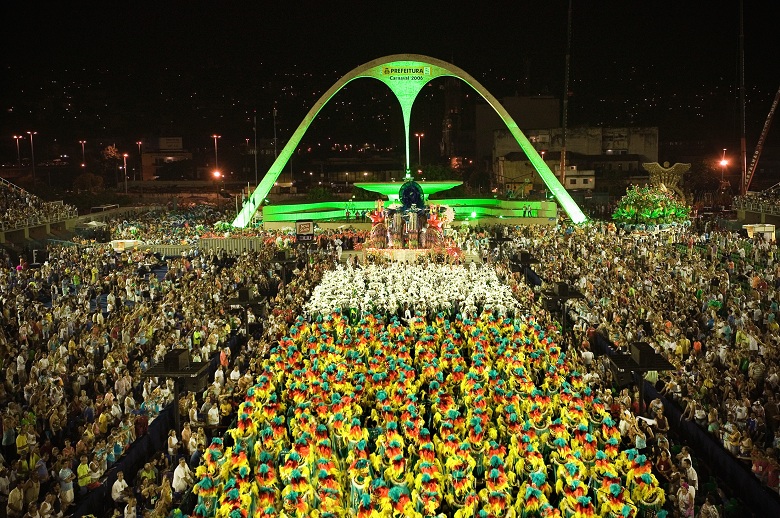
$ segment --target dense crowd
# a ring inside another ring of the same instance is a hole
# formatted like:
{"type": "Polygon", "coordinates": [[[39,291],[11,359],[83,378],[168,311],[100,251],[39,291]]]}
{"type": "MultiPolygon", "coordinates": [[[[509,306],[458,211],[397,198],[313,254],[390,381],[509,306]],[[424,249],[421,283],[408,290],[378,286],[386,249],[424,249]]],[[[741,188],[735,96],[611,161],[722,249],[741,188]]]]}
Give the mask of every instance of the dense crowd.
{"type": "Polygon", "coordinates": [[[229,218],[229,211],[221,211],[209,205],[199,205],[171,210],[156,209],[140,213],[128,220],[123,216],[107,219],[106,223],[111,230],[112,239],[121,240],[140,240],[147,244],[164,244],[191,245],[196,243],[204,233],[210,232],[214,225],[229,218]]]}
{"type": "Polygon", "coordinates": [[[734,202],[735,207],[759,207],[770,208],[775,211],[780,210],[780,188],[776,187],[760,192],[751,193],[747,195],[735,197],[734,202]]]}
{"type": "Polygon", "coordinates": [[[776,261],[777,245],[760,239],[751,240],[729,231],[715,231],[699,234],[673,231],[659,235],[624,234],[608,224],[598,223],[564,232],[524,229],[515,240],[515,248],[530,250],[540,262],[535,268],[544,279],[566,282],[583,293],[586,298],[569,303],[570,314],[581,338],[598,331],[610,339],[615,346],[626,349],[631,342],[647,341],[678,369],[657,378],[654,372],[649,381],[657,382],[663,394],[678,402],[684,410],[684,417],[701,425],[737,457],[751,463],[758,478],[777,492],[780,425],[777,397],[780,367],[778,317],[780,266],[776,261]]]}
{"type": "MultiPolygon", "coordinates": [[[[106,223],[110,230],[112,240],[139,240],[146,244],[155,245],[165,244],[195,246],[200,239],[249,238],[261,238],[269,245],[275,245],[280,248],[290,248],[295,242],[295,232],[292,227],[276,230],[265,230],[259,227],[235,228],[229,225],[235,213],[228,209],[219,210],[206,204],[169,210],[157,209],[140,212],[131,218],[120,216],[106,219],[106,223]]],[[[336,229],[318,229],[315,236],[315,242],[319,248],[335,247],[339,246],[344,250],[353,250],[368,238],[368,231],[350,228],[336,229]]]]}
{"type": "Polygon", "coordinates": [[[77,212],[74,206],[62,203],[53,203],[47,202],[27,191],[7,183],[0,182],[0,230],[10,230],[36,224],[61,221],[68,218],[77,217],[77,212]]]}
{"type": "Polygon", "coordinates": [[[38,268],[29,269],[23,257],[15,267],[6,259],[0,275],[0,356],[5,377],[0,392],[2,411],[2,463],[0,469],[0,497],[9,516],[54,516],[68,513],[91,489],[103,483],[105,474],[126,452],[136,438],[142,435],[173,396],[173,380],[142,376],[172,348],[189,348],[194,362],[219,357],[218,375],[203,393],[183,395],[180,405],[188,428],[173,432],[181,446],[149,464],[156,476],[127,473],[111,490],[118,509],[154,510],[156,516],[166,516],[176,496],[185,492],[175,470],[179,454],[188,456],[204,448],[233,409],[232,402],[240,400],[240,388],[248,386],[252,349],[266,343],[249,339],[249,348],[232,357],[224,343],[246,325],[242,315],[225,310],[225,301],[236,295],[237,286],[252,285],[260,303],[252,320],[265,322],[264,330],[271,337],[305,295],[304,286],[312,284],[321,266],[313,267],[285,284],[279,265],[273,261],[273,245],[250,256],[230,257],[223,253],[202,256],[196,252],[162,261],[151,253],[128,251],[119,254],[105,244],[88,247],[49,247],[49,260],[38,268]],[[137,487],[123,490],[129,479],[137,487]]]}
{"type": "MultiPolygon", "coordinates": [[[[622,406],[612,413],[606,403],[609,390],[594,364],[590,369],[576,351],[566,354],[557,344],[561,334],[547,312],[535,306],[536,316],[497,304],[506,287],[496,285],[492,294],[475,300],[476,310],[454,313],[434,305],[444,293],[418,297],[397,315],[382,305],[369,312],[360,293],[353,298],[335,297],[328,306],[310,305],[308,319],[299,316],[260,364],[260,373],[238,410],[238,425],[230,431],[235,444],[225,450],[219,442],[208,450],[195,490],[199,497],[194,516],[227,516],[239,509],[255,516],[385,517],[396,516],[556,516],[637,515],[638,511],[659,510],[665,501],[646,448],[635,444],[623,427],[641,426],[633,414],[622,406]]],[[[390,265],[385,281],[393,281],[395,269],[408,282],[388,282],[382,289],[400,298],[414,280],[443,276],[456,284],[469,276],[485,275],[462,266],[390,265]]],[[[330,271],[311,297],[313,301],[325,300],[338,282],[359,291],[372,291],[372,282],[357,282],[359,266],[330,271]]],[[[368,279],[382,274],[379,270],[365,273],[368,279]]]]}
{"type": "Polygon", "coordinates": [[[344,310],[354,309],[359,313],[370,313],[395,314],[402,311],[407,321],[412,318],[412,308],[431,318],[438,313],[445,311],[450,317],[460,313],[473,317],[479,314],[478,308],[491,308],[513,316],[519,312],[520,306],[511,289],[499,280],[494,269],[487,266],[477,267],[476,263],[471,263],[469,268],[454,268],[447,264],[426,264],[422,272],[418,266],[405,263],[392,262],[381,266],[372,264],[360,268],[340,267],[326,275],[306,305],[308,314],[327,314],[337,309],[344,310]]]}
{"type": "MultiPolygon", "coordinates": [[[[430,325],[435,342],[474,323],[489,339],[461,350],[459,356],[428,359],[439,368],[481,346],[491,363],[497,360],[494,340],[509,329],[496,329],[485,309],[557,337],[558,331],[521,275],[504,259],[512,254],[491,250],[490,229],[475,228],[457,235],[460,243],[490,259],[498,278],[475,266],[470,275],[485,276],[482,285],[500,289],[503,302],[493,305],[483,298],[467,304],[468,289],[454,281],[446,288],[463,290],[463,302],[427,282],[415,301],[399,297],[385,308],[369,269],[353,268],[348,279],[319,282],[339,253],[365,236],[350,229],[321,234],[313,257],[288,267],[292,275],[284,280],[285,269],[275,261],[274,250],[291,245],[284,232],[250,231],[266,240],[266,247],[251,255],[189,254],[164,261],[150,253],[122,252],[101,246],[50,249],[49,261],[36,270],[4,261],[0,282],[0,356],[5,376],[0,392],[3,437],[0,498],[5,500],[9,516],[54,516],[68,511],[126,451],[173,396],[170,381],[141,376],[172,347],[187,347],[195,361],[219,357],[220,367],[205,391],[181,395],[182,429],[173,430],[165,451],[137,473],[125,473],[113,495],[121,512],[163,516],[179,502],[217,455],[220,434],[245,400],[275,357],[279,368],[270,379],[279,397],[299,404],[291,381],[313,387],[305,373],[291,369],[308,351],[301,341],[315,335],[327,343],[327,336],[296,316],[332,315],[339,305],[345,325],[332,339],[342,339],[345,331],[360,344],[370,323],[375,341],[391,324],[406,328],[417,341],[430,325]],[[247,285],[260,302],[245,315],[225,311],[225,302],[247,285]],[[229,338],[251,328],[251,323],[263,327],[232,356],[224,346],[229,338]],[[300,353],[280,347],[290,338],[300,353]],[[312,297],[315,284],[329,289],[312,297]],[[291,352],[289,366],[277,361],[291,352]],[[379,314],[376,322],[359,318],[379,314]],[[511,291],[516,307],[505,301],[511,291]],[[458,307],[445,306],[450,297],[458,307]]],[[[653,475],[667,494],[666,508],[711,517],[710,505],[719,497],[700,490],[695,455],[676,442],[658,400],[650,405],[650,419],[638,418],[638,394],[630,390],[611,392],[610,370],[589,351],[589,337],[600,331],[620,348],[634,341],[648,341],[679,369],[657,379],[661,391],[684,409],[684,417],[701,425],[737,457],[750,465],[760,480],[777,491],[780,412],[778,406],[777,301],[780,282],[775,245],[719,231],[627,235],[606,224],[596,223],[578,227],[518,227],[508,232],[510,251],[530,250],[540,262],[533,267],[547,281],[566,281],[587,296],[569,306],[580,352],[564,354],[570,370],[584,375],[578,390],[590,386],[617,427],[620,447],[646,455],[653,475]]],[[[166,221],[159,215],[112,223],[118,234],[149,242],[193,241],[215,231],[208,223],[222,216],[184,213],[166,221]]],[[[431,386],[415,406],[436,450],[446,437],[433,423],[431,386]]],[[[394,365],[414,367],[413,387],[423,390],[424,356],[410,343],[411,358],[393,348],[394,365]]],[[[388,267],[384,275],[402,290],[415,276],[409,265],[388,267]]],[[[395,407],[402,445],[422,444],[407,426],[401,400],[395,407]]],[[[367,433],[380,427],[371,410],[352,402],[353,412],[367,433]]],[[[353,491],[343,483],[353,460],[345,464],[351,444],[335,464],[344,499],[353,491]]],[[[503,488],[509,506],[517,509],[522,472],[515,472],[517,484],[503,488]]],[[[318,439],[315,420],[294,415],[294,430],[302,429],[318,439]]],[[[282,493],[294,479],[276,471],[279,504],[289,502],[282,493]]],[[[488,480],[483,473],[473,508],[493,505],[482,493],[488,480]]],[[[381,415],[376,388],[363,383],[373,410],[381,415]]],[[[469,396],[457,385],[439,384],[456,398],[469,396]]],[[[422,487],[415,477],[407,487],[422,503],[422,487]]],[[[364,362],[381,349],[367,337],[372,352],[346,363],[364,362]]],[[[308,482],[312,495],[320,483],[311,464],[308,482]]],[[[504,438],[496,418],[482,428],[504,438]]],[[[555,506],[566,500],[560,491],[544,497],[555,506]]],[[[446,500],[443,486],[438,509],[455,509],[446,500]]],[[[338,373],[342,365],[326,353],[322,368],[331,361],[338,373]]],[[[601,513],[601,502],[595,494],[590,503],[601,513]]],[[[458,409],[463,419],[471,407],[462,403],[458,409]]],[[[518,469],[504,462],[499,474],[518,469]]],[[[406,459],[414,470],[421,459],[406,459]]],[[[452,470],[440,460],[442,474],[452,470]]],[[[492,384],[486,395],[497,397],[492,384]]],[[[503,383],[517,383],[502,374],[503,383]]]]}

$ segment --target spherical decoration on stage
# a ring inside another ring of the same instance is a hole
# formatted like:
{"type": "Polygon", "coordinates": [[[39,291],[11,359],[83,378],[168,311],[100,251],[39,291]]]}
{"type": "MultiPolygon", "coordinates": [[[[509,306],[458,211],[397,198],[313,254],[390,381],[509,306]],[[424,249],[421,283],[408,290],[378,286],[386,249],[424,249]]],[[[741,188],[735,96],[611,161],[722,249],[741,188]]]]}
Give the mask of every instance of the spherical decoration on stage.
{"type": "Polygon", "coordinates": [[[402,185],[399,191],[399,199],[402,204],[404,209],[407,210],[414,205],[419,208],[423,207],[424,203],[423,191],[421,186],[416,182],[412,180],[408,180],[402,185]]]}

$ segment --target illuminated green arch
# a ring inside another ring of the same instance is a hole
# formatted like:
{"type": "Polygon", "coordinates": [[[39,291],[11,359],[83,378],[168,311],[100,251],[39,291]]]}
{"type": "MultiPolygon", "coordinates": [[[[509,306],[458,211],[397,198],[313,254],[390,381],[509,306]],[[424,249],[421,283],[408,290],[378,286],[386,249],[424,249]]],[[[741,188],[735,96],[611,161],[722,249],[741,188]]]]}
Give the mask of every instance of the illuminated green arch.
{"type": "Polygon", "coordinates": [[[445,76],[451,76],[462,80],[482,96],[501,118],[548,188],[574,223],[580,223],[586,220],[585,216],[534,148],[502,105],[474,78],[456,66],[443,61],[425,56],[412,54],[401,54],[388,56],[374,60],[357,67],[345,75],[323,94],[307,114],[233,222],[234,227],[245,227],[251,220],[254,213],[269,193],[298,144],[318,113],[333,96],[352,80],[360,78],[371,78],[379,80],[388,86],[400,102],[403,116],[406,146],[406,170],[409,171],[410,141],[410,122],[412,105],[420,91],[430,80],[445,76]]]}

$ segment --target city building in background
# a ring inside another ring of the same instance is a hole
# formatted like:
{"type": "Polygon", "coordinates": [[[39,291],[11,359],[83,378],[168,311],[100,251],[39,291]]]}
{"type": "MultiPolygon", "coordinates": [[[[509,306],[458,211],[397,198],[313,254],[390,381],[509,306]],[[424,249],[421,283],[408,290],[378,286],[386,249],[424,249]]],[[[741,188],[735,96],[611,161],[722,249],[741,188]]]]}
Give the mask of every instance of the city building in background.
{"type": "MultiPolygon", "coordinates": [[[[569,190],[594,190],[596,186],[596,177],[600,175],[612,177],[616,175],[623,184],[640,183],[647,180],[647,173],[641,167],[641,163],[658,161],[658,127],[636,128],[617,128],[581,127],[567,129],[567,164],[565,188],[569,190]]],[[[493,135],[493,146],[491,164],[494,186],[502,190],[509,189],[527,194],[531,191],[543,190],[545,186],[526,157],[507,130],[494,130],[493,135]]],[[[523,130],[528,138],[556,176],[560,179],[561,128],[523,130]]]]}
{"type": "Polygon", "coordinates": [[[192,152],[184,149],[182,137],[161,137],[157,139],[156,148],[149,149],[145,148],[142,153],[142,176],[141,180],[147,181],[156,179],[159,175],[158,170],[166,164],[187,160],[192,160],[193,156],[192,152]]]}

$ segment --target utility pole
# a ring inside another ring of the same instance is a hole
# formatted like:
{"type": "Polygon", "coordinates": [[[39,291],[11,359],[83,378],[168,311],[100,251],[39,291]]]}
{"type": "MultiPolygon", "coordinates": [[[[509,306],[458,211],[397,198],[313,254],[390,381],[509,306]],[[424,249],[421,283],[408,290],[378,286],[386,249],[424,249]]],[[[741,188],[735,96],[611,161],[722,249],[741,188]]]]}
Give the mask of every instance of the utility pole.
{"type": "Polygon", "coordinates": [[[85,156],[85,145],[86,141],[84,140],[80,140],[79,143],[81,144],[82,152],[82,163],[81,165],[83,169],[86,165],[85,156]]]}
{"type": "Polygon", "coordinates": [[[219,171],[218,160],[218,149],[217,140],[222,137],[221,136],[221,135],[214,134],[212,136],[214,140],[215,156],[215,170],[219,171]]]}
{"type": "Polygon", "coordinates": [[[254,120],[253,118],[254,126],[254,148],[253,152],[254,158],[255,186],[259,185],[258,184],[258,175],[257,152],[257,123],[256,108],[254,111],[254,120]]]}
{"type": "Polygon", "coordinates": [[[739,21],[740,25],[739,42],[739,72],[740,112],[740,124],[741,128],[740,149],[740,161],[741,177],[739,194],[743,196],[746,194],[747,186],[747,165],[746,158],[747,154],[746,143],[746,121],[745,106],[746,102],[745,95],[744,46],[744,28],[743,1],[740,0],[739,9],[739,21]]]}
{"type": "Polygon", "coordinates": [[[416,133],[414,134],[418,141],[418,168],[422,167],[421,166],[421,140],[424,136],[424,133],[416,133]]]}
{"type": "MultiPolygon", "coordinates": [[[[142,164],[143,166],[142,157],[142,146],[143,142],[140,140],[136,142],[136,143],[138,147],[138,178],[143,181],[142,170],[142,164]]],[[[134,181],[136,178],[136,174],[134,170],[134,181]]]]}
{"type": "Polygon", "coordinates": [[[127,161],[128,153],[124,153],[123,156],[123,162],[124,184],[124,192],[126,196],[128,193],[128,182],[127,161]]]}
{"type": "Polygon", "coordinates": [[[33,136],[37,134],[37,131],[27,131],[26,133],[30,136],[31,154],[32,160],[31,165],[32,163],[32,176],[33,182],[34,184],[36,178],[35,161],[34,149],[33,136]]]}
{"type": "Polygon", "coordinates": [[[273,111],[273,122],[274,136],[273,140],[274,144],[274,154],[275,160],[277,157],[277,139],[276,122],[277,110],[275,105],[274,104],[273,111]]]}
{"type": "Polygon", "coordinates": [[[560,169],[560,180],[565,190],[566,160],[567,122],[569,87],[570,53],[571,39],[572,2],[569,0],[568,8],[567,27],[567,41],[565,63],[564,90],[563,95],[562,143],[560,169]]]}
{"type": "Polygon", "coordinates": [[[17,155],[18,167],[18,171],[21,172],[21,166],[20,147],[19,140],[24,138],[23,136],[15,135],[13,137],[16,141],[17,155]]]}

